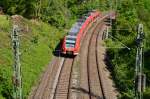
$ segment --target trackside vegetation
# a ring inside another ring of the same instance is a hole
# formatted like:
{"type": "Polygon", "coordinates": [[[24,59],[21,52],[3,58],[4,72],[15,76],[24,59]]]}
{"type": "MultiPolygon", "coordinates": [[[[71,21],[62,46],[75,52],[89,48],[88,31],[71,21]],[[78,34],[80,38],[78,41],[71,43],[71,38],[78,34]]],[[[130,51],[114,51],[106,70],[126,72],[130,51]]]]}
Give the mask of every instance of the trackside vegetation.
{"type": "MultiPolygon", "coordinates": [[[[114,25],[113,24],[113,29],[121,29],[112,31],[112,36],[116,38],[130,48],[130,50],[126,49],[119,49],[113,48],[107,49],[109,57],[109,61],[111,64],[111,69],[113,78],[120,92],[119,99],[134,99],[134,70],[135,66],[136,46],[135,40],[136,38],[136,27],[138,23],[143,23],[144,25],[145,38],[144,51],[145,54],[144,59],[144,71],[147,77],[147,87],[144,93],[144,99],[150,99],[150,37],[150,8],[150,4],[149,0],[117,0],[117,6],[115,0],[0,0],[0,10],[2,9],[0,17],[0,99],[12,99],[12,75],[13,55],[11,45],[11,39],[10,35],[12,27],[11,20],[10,16],[17,14],[19,18],[18,23],[21,25],[20,40],[21,61],[23,81],[23,95],[25,99],[27,98],[31,90],[32,86],[36,84],[40,76],[47,66],[53,56],[53,52],[55,48],[59,43],[60,39],[65,35],[77,18],[84,14],[88,11],[93,9],[97,9],[105,12],[113,9],[117,10],[117,19],[114,25]]],[[[120,47],[121,45],[117,40],[109,38],[106,42],[106,46],[113,47],[120,47]]]]}
{"type": "MultiPolygon", "coordinates": [[[[20,37],[21,42],[20,43],[21,58],[22,73],[23,87],[24,96],[26,97],[29,92],[31,89],[32,85],[36,83],[37,81],[37,79],[44,70],[45,66],[48,65],[49,61],[52,57],[52,53],[55,48],[55,47],[59,42],[60,38],[62,38],[64,34],[64,31],[59,30],[54,27],[40,21],[30,20],[25,19],[21,17],[20,16],[20,21],[24,28],[23,29],[20,33],[21,36],[20,37]]],[[[0,61],[0,80],[1,78],[0,87],[1,97],[12,98],[12,72],[13,68],[12,67],[13,63],[12,59],[13,59],[11,44],[11,40],[10,36],[11,26],[8,19],[5,15],[0,15],[0,21],[1,19],[0,27],[1,31],[0,32],[1,37],[0,42],[0,56],[1,54],[0,61]]]]}
{"type": "Polygon", "coordinates": [[[0,99],[12,99],[12,92],[13,88],[12,84],[13,56],[11,45],[11,41],[10,34],[12,27],[10,16],[13,15],[18,14],[23,16],[18,16],[17,21],[22,29],[20,33],[20,46],[21,44],[20,51],[22,52],[21,57],[22,74],[23,86],[23,97],[26,98],[31,90],[32,86],[36,84],[41,74],[45,69],[52,58],[53,52],[60,40],[69,29],[76,19],[88,11],[96,7],[95,5],[97,4],[99,0],[95,2],[88,1],[84,2],[82,1],[78,2],[78,0],[44,0],[44,2],[40,0],[39,1],[35,0],[29,0],[27,3],[26,0],[13,0],[15,1],[9,0],[1,0],[0,3],[1,8],[2,6],[3,12],[1,16],[0,14],[0,81],[1,79],[0,86],[0,99]],[[24,16],[25,18],[21,17],[24,16]]]}
{"type": "Polygon", "coordinates": [[[133,0],[123,0],[123,2],[119,5],[118,6],[118,13],[117,20],[112,29],[118,29],[116,31],[114,30],[113,31],[112,33],[113,37],[118,39],[119,40],[114,39],[110,39],[106,40],[106,45],[110,47],[123,47],[120,43],[120,41],[124,44],[130,48],[130,50],[126,48],[122,49],[122,48],[115,49],[117,48],[108,49],[108,55],[110,59],[110,63],[112,64],[112,74],[117,85],[119,89],[121,94],[120,98],[123,99],[133,99],[134,97],[134,78],[136,53],[136,43],[137,29],[137,25],[140,23],[144,24],[145,41],[144,42],[144,58],[143,62],[144,68],[144,73],[146,74],[147,78],[147,87],[144,93],[143,99],[149,99],[150,97],[150,86],[149,88],[150,74],[149,62],[150,56],[149,57],[150,49],[150,43],[149,37],[150,39],[150,34],[149,29],[150,31],[149,22],[150,22],[149,13],[150,9],[148,5],[150,4],[149,1],[150,0],[137,0],[139,1],[133,0]]]}

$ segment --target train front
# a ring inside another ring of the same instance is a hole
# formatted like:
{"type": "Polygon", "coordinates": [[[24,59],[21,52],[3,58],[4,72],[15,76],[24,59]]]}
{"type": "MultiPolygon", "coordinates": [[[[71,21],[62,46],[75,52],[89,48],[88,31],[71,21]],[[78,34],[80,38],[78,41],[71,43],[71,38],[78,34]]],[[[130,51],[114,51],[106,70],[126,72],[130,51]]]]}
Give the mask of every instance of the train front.
{"type": "Polygon", "coordinates": [[[62,49],[62,53],[64,54],[73,55],[77,55],[78,53],[76,43],[76,36],[74,36],[68,35],[64,37],[62,49]]]}

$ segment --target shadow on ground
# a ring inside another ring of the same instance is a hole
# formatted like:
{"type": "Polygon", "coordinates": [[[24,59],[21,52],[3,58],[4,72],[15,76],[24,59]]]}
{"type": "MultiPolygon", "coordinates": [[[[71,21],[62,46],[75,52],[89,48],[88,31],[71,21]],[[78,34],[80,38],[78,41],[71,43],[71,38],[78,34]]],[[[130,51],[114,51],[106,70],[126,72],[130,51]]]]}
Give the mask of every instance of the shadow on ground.
{"type": "Polygon", "coordinates": [[[96,98],[97,99],[104,99],[102,97],[95,94],[86,90],[87,89],[81,88],[72,87],[71,89],[78,91],[82,93],[87,94],[91,96],[96,98]]]}
{"type": "Polygon", "coordinates": [[[104,58],[104,61],[106,65],[108,70],[111,72],[112,72],[113,66],[111,63],[110,58],[108,54],[108,51],[106,51],[106,54],[104,58]]]}

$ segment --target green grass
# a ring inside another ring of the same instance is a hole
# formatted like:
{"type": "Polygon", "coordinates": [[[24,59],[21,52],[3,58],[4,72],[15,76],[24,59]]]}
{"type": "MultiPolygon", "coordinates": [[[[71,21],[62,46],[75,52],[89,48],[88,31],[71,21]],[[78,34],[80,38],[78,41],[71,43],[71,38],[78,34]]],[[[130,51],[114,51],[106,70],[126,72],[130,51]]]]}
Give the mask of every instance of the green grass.
{"type": "MultiPolygon", "coordinates": [[[[25,32],[24,30],[22,33],[19,34],[21,35],[20,40],[21,41],[20,48],[21,53],[22,52],[21,57],[20,55],[21,60],[23,87],[23,94],[25,99],[28,95],[30,91],[32,86],[36,84],[38,79],[39,78],[41,73],[43,72],[50,61],[53,55],[52,52],[55,48],[56,46],[59,42],[60,38],[62,38],[65,32],[57,29],[45,23],[31,20],[23,19],[21,23],[22,27],[24,27],[25,32]],[[28,27],[28,31],[26,31],[26,27],[28,27]]],[[[12,80],[11,82],[12,76],[13,71],[12,73],[13,67],[12,69],[13,63],[13,52],[11,46],[11,41],[10,34],[11,26],[9,25],[9,21],[6,16],[2,16],[0,15],[0,62],[0,81],[1,79],[0,86],[0,99],[7,98],[11,98],[12,92],[12,80]]]]}

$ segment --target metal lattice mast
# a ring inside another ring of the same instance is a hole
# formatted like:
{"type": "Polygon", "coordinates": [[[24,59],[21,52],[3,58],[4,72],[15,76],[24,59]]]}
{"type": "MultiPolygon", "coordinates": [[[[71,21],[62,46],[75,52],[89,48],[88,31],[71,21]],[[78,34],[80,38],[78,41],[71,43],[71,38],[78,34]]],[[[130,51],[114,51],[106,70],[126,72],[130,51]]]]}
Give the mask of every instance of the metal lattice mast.
{"type": "Polygon", "coordinates": [[[142,99],[143,95],[143,91],[145,90],[146,80],[145,81],[146,77],[143,72],[143,49],[144,43],[143,45],[144,37],[143,28],[143,24],[139,24],[137,34],[138,32],[137,37],[137,48],[136,59],[135,74],[135,99],[142,99]]]}
{"type": "Polygon", "coordinates": [[[18,33],[19,29],[17,25],[14,25],[13,28],[13,30],[11,34],[12,39],[12,43],[14,56],[14,63],[13,70],[14,70],[13,77],[13,86],[14,84],[13,93],[13,98],[16,99],[22,99],[22,87],[21,72],[21,68],[20,57],[20,53],[19,49],[20,45],[19,40],[19,34],[18,33]]]}

